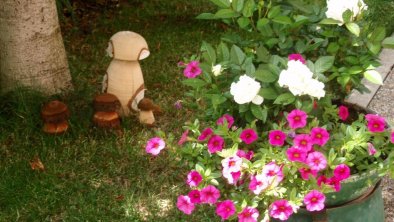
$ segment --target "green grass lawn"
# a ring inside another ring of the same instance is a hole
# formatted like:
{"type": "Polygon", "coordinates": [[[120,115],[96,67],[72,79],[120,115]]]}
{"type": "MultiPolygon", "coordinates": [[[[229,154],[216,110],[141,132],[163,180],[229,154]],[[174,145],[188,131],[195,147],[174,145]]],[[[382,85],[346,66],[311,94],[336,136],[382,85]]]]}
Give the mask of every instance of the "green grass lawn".
{"type": "Polygon", "coordinates": [[[70,23],[69,19],[63,19],[63,34],[74,85],[74,91],[49,98],[30,90],[22,89],[0,96],[0,221],[173,221],[220,221],[214,214],[212,208],[199,206],[193,216],[185,216],[175,208],[176,196],[187,191],[184,181],[188,170],[165,151],[156,158],[146,155],[144,148],[145,142],[159,130],[173,134],[176,141],[182,132],[183,123],[198,114],[186,108],[179,110],[175,109],[173,104],[178,100],[182,100],[184,89],[180,83],[183,75],[176,65],[183,57],[188,57],[197,52],[203,39],[212,43],[217,42],[223,30],[219,23],[194,20],[195,16],[202,12],[209,11],[212,5],[205,3],[209,0],[152,0],[148,1],[136,0],[112,10],[103,10],[97,15],[83,17],[75,24],[70,23]],[[137,32],[145,37],[150,47],[151,55],[141,63],[146,85],[149,90],[146,95],[162,106],[165,115],[157,117],[157,127],[151,129],[139,124],[135,116],[122,120],[123,135],[107,132],[94,127],[91,120],[93,115],[92,98],[100,92],[102,78],[110,61],[105,52],[109,39],[116,31],[129,30],[137,32]],[[59,99],[65,102],[71,110],[70,129],[65,135],[52,136],[41,133],[42,123],[39,115],[42,104],[52,99],[59,99]],[[31,170],[30,163],[37,155],[45,166],[45,172],[31,170]]]}
{"type": "Polygon", "coordinates": [[[23,89],[1,96],[0,115],[0,221],[160,221],[210,221],[204,210],[200,208],[200,217],[186,217],[174,207],[177,195],[186,190],[184,181],[187,172],[175,159],[164,152],[157,158],[153,158],[145,153],[144,144],[158,130],[173,133],[176,138],[182,133],[181,125],[191,116],[192,111],[185,109],[180,110],[174,109],[173,103],[183,98],[183,89],[180,83],[182,72],[177,67],[177,62],[199,50],[202,39],[218,41],[219,32],[215,23],[195,20],[195,16],[208,8],[201,3],[207,1],[163,1],[153,0],[151,1],[134,1],[115,10],[103,10],[100,15],[82,19],[75,25],[63,21],[63,34],[71,71],[75,88],[73,92],[48,98],[32,91],[23,89]],[[150,47],[151,55],[141,63],[145,78],[145,83],[148,89],[147,96],[163,107],[164,115],[157,117],[157,127],[152,129],[140,125],[134,116],[123,120],[121,125],[125,133],[121,136],[95,128],[91,121],[93,112],[92,103],[93,96],[101,91],[101,81],[110,61],[105,52],[109,38],[116,32],[123,30],[131,30],[139,33],[145,37],[150,47]],[[66,134],[54,137],[41,132],[42,124],[39,113],[43,103],[53,99],[59,99],[65,102],[71,110],[70,129],[66,134]],[[37,155],[45,166],[45,172],[31,170],[30,163],[37,155]]]}

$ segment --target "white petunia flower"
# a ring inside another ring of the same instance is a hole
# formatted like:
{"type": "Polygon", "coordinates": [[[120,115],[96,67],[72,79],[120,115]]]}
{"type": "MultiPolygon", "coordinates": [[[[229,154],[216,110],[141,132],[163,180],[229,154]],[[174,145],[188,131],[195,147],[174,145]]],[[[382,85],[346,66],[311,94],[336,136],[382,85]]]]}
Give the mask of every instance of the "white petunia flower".
{"type": "Polygon", "coordinates": [[[314,79],[310,79],[306,82],[305,83],[305,94],[307,94],[313,97],[315,97],[319,99],[325,96],[324,85],[323,83],[318,81],[319,80],[314,79]]]}
{"type": "Polygon", "coordinates": [[[324,97],[325,93],[324,88],[324,84],[312,78],[313,74],[308,67],[301,62],[294,60],[290,60],[288,63],[288,67],[286,70],[282,70],[279,77],[278,84],[282,87],[288,87],[291,93],[296,96],[307,95],[318,98],[324,97]]]}
{"type": "Polygon", "coordinates": [[[230,92],[234,97],[235,102],[239,104],[245,104],[253,101],[262,103],[262,99],[261,98],[257,98],[255,97],[259,97],[258,92],[259,92],[261,87],[260,83],[256,81],[252,78],[246,75],[242,75],[239,80],[238,82],[233,82],[231,85],[230,92]]]}
{"type": "Polygon", "coordinates": [[[214,76],[218,76],[221,75],[223,70],[221,64],[218,64],[212,67],[212,72],[214,76]]]}
{"type": "Polygon", "coordinates": [[[326,16],[327,18],[331,18],[337,20],[341,22],[341,26],[344,22],[342,16],[345,11],[349,9],[353,12],[353,16],[355,17],[359,14],[364,10],[368,8],[367,7],[363,0],[327,0],[327,7],[326,16]]]}
{"type": "Polygon", "coordinates": [[[252,103],[253,103],[257,105],[261,105],[263,103],[264,99],[262,96],[258,95],[257,95],[253,98],[252,103]]]}

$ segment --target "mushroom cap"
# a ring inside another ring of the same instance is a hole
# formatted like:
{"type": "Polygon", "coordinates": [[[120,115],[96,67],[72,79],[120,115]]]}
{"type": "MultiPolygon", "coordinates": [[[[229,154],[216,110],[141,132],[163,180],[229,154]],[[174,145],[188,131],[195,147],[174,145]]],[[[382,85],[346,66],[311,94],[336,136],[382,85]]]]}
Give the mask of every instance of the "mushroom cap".
{"type": "Polygon", "coordinates": [[[148,45],[145,39],[139,34],[134,32],[128,31],[121,31],[116,33],[111,37],[106,50],[109,56],[115,59],[130,61],[136,61],[144,59],[149,56],[150,52],[149,51],[148,45]]]}
{"type": "Polygon", "coordinates": [[[93,102],[94,108],[95,111],[110,112],[114,112],[118,110],[121,106],[120,102],[116,96],[112,94],[108,93],[102,93],[104,94],[100,94],[95,97],[93,102]]]}
{"type": "Polygon", "coordinates": [[[51,134],[60,134],[66,132],[68,128],[68,122],[65,120],[57,123],[45,122],[43,127],[43,131],[46,133],[51,134]]]}
{"type": "Polygon", "coordinates": [[[99,111],[94,114],[93,120],[94,124],[98,126],[98,127],[107,128],[119,128],[120,126],[120,121],[119,114],[116,112],[103,112],[99,111]]]}
{"type": "Polygon", "coordinates": [[[140,110],[147,111],[153,111],[154,114],[162,114],[162,110],[161,107],[155,104],[154,104],[152,100],[148,98],[144,98],[138,103],[138,107],[140,110]]]}
{"type": "Polygon", "coordinates": [[[59,123],[63,121],[68,119],[70,115],[69,109],[68,108],[64,103],[57,100],[54,100],[47,103],[42,107],[41,112],[41,116],[44,121],[44,122],[51,123],[59,123]]]}

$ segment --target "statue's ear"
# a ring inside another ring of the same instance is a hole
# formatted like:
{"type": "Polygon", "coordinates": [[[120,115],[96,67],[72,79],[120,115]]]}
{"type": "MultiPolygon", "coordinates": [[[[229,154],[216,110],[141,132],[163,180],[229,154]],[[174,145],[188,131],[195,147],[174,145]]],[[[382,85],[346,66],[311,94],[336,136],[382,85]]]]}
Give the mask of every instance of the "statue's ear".
{"type": "Polygon", "coordinates": [[[108,56],[112,58],[114,55],[114,48],[112,42],[113,41],[109,41],[108,44],[108,46],[106,50],[108,56]]]}
{"type": "Polygon", "coordinates": [[[150,51],[149,50],[144,48],[145,49],[142,49],[139,56],[139,60],[142,60],[146,58],[150,55],[150,51]]]}

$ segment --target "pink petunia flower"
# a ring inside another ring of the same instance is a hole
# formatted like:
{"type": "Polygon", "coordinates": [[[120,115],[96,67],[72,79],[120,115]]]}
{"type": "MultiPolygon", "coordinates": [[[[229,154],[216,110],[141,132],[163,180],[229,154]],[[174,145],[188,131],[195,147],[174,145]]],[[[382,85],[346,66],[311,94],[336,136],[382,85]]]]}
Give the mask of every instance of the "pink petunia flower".
{"type": "Polygon", "coordinates": [[[312,191],[305,195],[304,199],[304,203],[308,211],[319,211],[323,209],[324,209],[325,205],[324,206],[325,199],[325,195],[322,193],[316,190],[312,190],[312,191]]]}
{"type": "Polygon", "coordinates": [[[195,208],[195,205],[191,202],[189,197],[187,196],[180,195],[177,200],[177,208],[186,214],[189,215],[192,213],[195,208]]]}
{"type": "Polygon", "coordinates": [[[392,132],[391,133],[391,143],[394,143],[394,131],[392,132]]]}
{"type": "Polygon", "coordinates": [[[256,132],[253,129],[249,128],[247,129],[245,129],[241,132],[240,137],[243,142],[247,144],[250,144],[257,140],[258,137],[256,132]]]}
{"type": "Polygon", "coordinates": [[[199,66],[199,62],[197,61],[191,61],[191,62],[187,64],[186,68],[185,68],[183,73],[185,77],[190,78],[194,78],[201,74],[202,72],[201,68],[199,66]]]}
{"type": "Polygon", "coordinates": [[[339,192],[341,188],[341,180],[335,176],[331,176],[333,177],[327,178],[327,180],[326,184],[331,185],[336,192],[339,192]]]}
{"type": "Polygon", "coordinates": [[[304,64],[306,63],[306,62],[302,55],[300,54],[289,54],[288,56],[288,60],[290,61],[292,60],[299,61],[304,64]]]}
{"type": "Polygon", "coordinates": [[[190,202],[194,204],[198,204],[201,203],[201,195],[199,190],[191,190],[188,194],[189,199],[190,197],[190,202]]]}
{"type": "Polygon", "coordinates": [[[238,157],[248,159],[246,160],[251,160],[253,158],[254,154],[253,150],[252,152],[251,150],[246,153],[244,150],[238,150],[236,154],[238,157]]]}
{"type": "Polygon", "coordinates": [[[264,166],[262,170],[262,174],[270,181],[270,185],[274,187],[278,185],[284,178],[284,173],[283,175],[282,167],[277,165],[275,162],[270,162],[264,166]]]}
{"type": "Polygon", "coordinates": [[[376,150],[372,143],[367,143],[368,147],[368,154],[371,156],[375,154],[376,152],[376,150]]]}
{"type": "Polygon", "coordinates": [[[264,190],[270,185],[268,178],[268,177],[265,176],[261,174],[259,174],[255,176],[251,176],[251,181],[248,188],[255,194],[257,195],[259,194],[264,190]]]}
{"type": "Polygon", "coordinates": [[[286,139],[286,134],[280,130],[272,130],[274,131],[270,131],[269,136],[269,143],[274,146],[283,146],[286,139]]]}
{"type": "Polygon", "coordinates": [[[236,185],[241,176],[241,171],[237,171],[239,172],[224,172],[222,173],[223,175],[227,180],[229,184],[236,185]]]}
{"type": "Polygon", "coordinates": [[[323,128],[317,127],[314,128],[313,127],[310,133],[311,142],[320,146],[324,146],[327,142],[329,140],[330,136],[327,130],[323,128]]]}
{"type": "Polygon", "coordinates": [[[224,146],[224,140],[221,136],[215,135],[213,135],[208,141],[207,147],[208,145],[208,151],[211,153],[215,153],[222,150],[224,146]]]}
{"type": "Polygon", "coordinates": [[[311,151],[313,144],[310,136],[306,134],[300,134],[296,136],[293,141],[295,147],[302,149],[308,152],[309,151],[311,151]]]}
{"type": "Polygon", "coordinates": [[[328,179],[323,175],[319,176],[317,179],[317,183],[319,187],[321,187],[322,183],[327,184],[328,184],[328,179]]]}
{"type": "Polygon", "coordinates": [[[340,180],[344,180],[350,177],[350,168],[345,164],[341,164],[339,165],[335,168],[333,174],[334,172],[334,176],[340,180]]]}
{"type": "Polygon", "coordinates": [[[236,212],[235,204],[230,200],[224,200],[224,201],[217,203],[216,210],[216,214],[218,215],[224,220],[228,219],[231,216],[236,212]]]}
{"type": "Polygon", "coordinates": [[[194,170],[192,170],[192,172],[191,170],[187,176],[187,180],[186,182],[189,186],[193,187],[191,186],[195,187],[199,185],[202,180],[202,177],[200,173],[194,170]]]}
{"type": "Polygon", "coordinates": [[[327,165],[327,161],[326,158],[323,153],[315,151],[308,154],[307,158],[305,163],[309,166],[311,170],[315,170],[317,171],[325,169],[327,165]]]}
{"type": "Polygon", "coordinates": [[[211,185],[208,185],[200,191],[201,198],[201,202],[204,203],[215,204],[220,196],[220,194],[219,190],[215,187],[211,185]]]}
{"type": "Polygon", "coordinates": [[[179,110],[182,109],[182,101],[181,100],[177,100],[174,104],[174,107],[179,110]]]}
{"type": "Polygon", "coordinates": [[[382,132],[386,129],[385,128],[386,123],[384,118],[379,116],[380,115],[368,114],[364,116],[366,117],[367,123],[367,128],[372,132],[382,132]]]}
{"type": "Polygon", "coordinates": [[[286,152],[287,158],[291,161],[303,162],[305,161],[307,156],[307,152],[306,150],[294,147],[290,147],[286,152]]]}
{"type": "Polygon", "coordinates": [[[145,148],[147,153],[149,153],[155,156],[159,154],[161,150],[165,148],[165,144],[164,140],[159,137],[155,137],[150,139],[149,139],[147,143],[145,148]]]}
{"type": "Polygon", "coordinates": [[[287,115],[287,119],[289,123],[289,126],[293,129],[302,128],[306,126],[307,122],[307,120],[306,122],[308,116],[307,115],[304,111],[296,109],[294,110],[293,110],[287,115]]]}
{"type": "Polygon", "coordinates": [[[187,138],[189,131],[190,130],[185,130],[181,136],[181,137],[178,142],[178,145],[182,146],[186,141],[187,143],[187,138]]]}
{"type": "Polygon", "coordinates": [[[226,121],[227,123],[227,127],[230,129],[234,122],[234,118],[230,115],[229,114],[225,114],[217,120],[216,124],[219,125],[224,125],[225,123],[226,121]]]}
{"type": "Polygon", "coordinates": [[[245,207],[242,211],[242,212],[238,214],[238,222],[257,222],[257,218],[259,217],[259,213],[257,209],[252,207],[245,207]]]}
{"type": "Polygon", "coordinates": [[[204,129],[200,136],[197,138],[199,141],[203,141],[210,137],[213,133],[213,132],[212,128],[208,128],[204,129]]]}
{"type": "Polygon", "coordinates": [[[340,107],[339,105],[338,114],[339,118],[344,121],[348,118],[349,114],[348,108],[345,106],[341,105],[340,107]]]}
{"type": "Polygon", "coordinates": [[[283,199],[279,200],[277,200],[271,204],[271,205],[269,208],[269,212],[270,216],[276,219],[283,221],[287,220],[293,213],[293,209],[292,207],[287,200],[283,199]]]}
{"type": "Polygon", "coordinates": [[[318,170],[317,172],[317,170],[313,170],[308,168],[300,168],[299,171],[301,175],[301,178],[304,180],[309,180],[311,174],[313,177],[317,177],[318,170]]]}
{"type": "Polygon", "coordinates": [[[242,160],[239,156],[231,156],[222,160],[221,162],[223,169],[223,171],[230,172],[237,172],[241,170],[242,160]]]}

